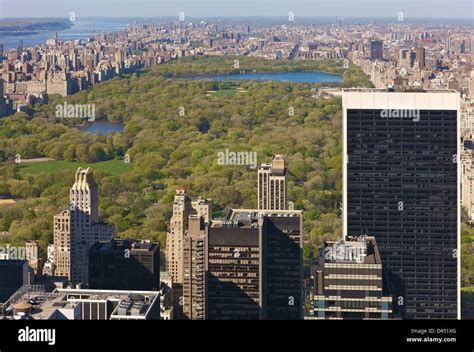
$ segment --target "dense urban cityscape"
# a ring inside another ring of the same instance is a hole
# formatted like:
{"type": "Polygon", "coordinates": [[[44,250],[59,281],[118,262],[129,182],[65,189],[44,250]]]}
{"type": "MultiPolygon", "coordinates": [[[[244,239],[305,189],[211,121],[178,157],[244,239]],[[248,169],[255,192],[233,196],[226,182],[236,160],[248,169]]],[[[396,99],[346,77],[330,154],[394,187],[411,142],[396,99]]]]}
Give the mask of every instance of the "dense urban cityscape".
{"type": "MultiPolygon", "coordinates": [[[[164,17],[83,18],[73,11],[61,17],[0,17],[0,321],[73,320],[474,320],[474,25],[471,18],[425,18],[399,10],[390,17],[305,16],[289,10],[278,16],[197,16],[184,11],[164,17]]],[[[447,332],[442,342],[455,342],[447,332]]]]}

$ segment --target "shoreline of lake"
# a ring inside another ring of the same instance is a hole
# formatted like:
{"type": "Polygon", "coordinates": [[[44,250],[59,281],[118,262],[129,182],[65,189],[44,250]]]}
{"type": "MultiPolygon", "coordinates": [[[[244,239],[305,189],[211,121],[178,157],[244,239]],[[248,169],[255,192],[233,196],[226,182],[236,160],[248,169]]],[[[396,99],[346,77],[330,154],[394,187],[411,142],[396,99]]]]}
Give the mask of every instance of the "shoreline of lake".
{"type": "Polygon", "coordinates": [[[123,133],[125,126],[124,122],[112,122],[105,120],[96,120],[98,121],[89,122],[85,123],[78,127],[81,132],[88,133],[97,133],[101,134],[116,133],[123,133]]]}
{"type": "Polygon", "coordinates": [[[205,79],[221,81],[243,80],[272,81],[302,83],[339,83],[343,81],[344,77],[342,74],[317,70],[287,70],[283,71],[261,71],[255,72],[253,71],[241,73],[237,72],[223,73],[216,73],[201,75],[186,75],[166,77],[164,78],[168,79],[191,80],[207,80],[205,79]],[[318,77],[307,80],[291,79],[291,77],[287,79],[284,77],[274,79],[270,78],[265,78],[265,76],[301,75],[299,76],[315,74],[320,77],[318,77]],[[338,79],[330,79],[333,77],[338,79]],[[250,77],[252,76],[258,76],[256,77],[250,77]]]}

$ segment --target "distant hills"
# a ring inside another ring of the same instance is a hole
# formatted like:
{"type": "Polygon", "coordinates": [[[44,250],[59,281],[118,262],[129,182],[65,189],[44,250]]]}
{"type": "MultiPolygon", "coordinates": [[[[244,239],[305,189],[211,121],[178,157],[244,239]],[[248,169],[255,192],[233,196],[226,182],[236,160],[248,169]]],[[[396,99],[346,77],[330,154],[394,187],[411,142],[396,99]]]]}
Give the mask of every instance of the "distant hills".
{"type": "Polygon", "coordinates": [[[65,18],[9,18],[5,19],[0,19],[0,35],[18,35],[33,34],[42,31],[63,30],[72,27],[73,23],[65,18]]]}

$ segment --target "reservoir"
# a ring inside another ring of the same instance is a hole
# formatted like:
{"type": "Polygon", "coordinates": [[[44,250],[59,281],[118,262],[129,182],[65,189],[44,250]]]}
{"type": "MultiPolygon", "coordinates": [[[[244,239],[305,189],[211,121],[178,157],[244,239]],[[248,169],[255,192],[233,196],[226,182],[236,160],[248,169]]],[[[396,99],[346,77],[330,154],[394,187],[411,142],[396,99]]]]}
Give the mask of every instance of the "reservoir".
{"type": "Polygon", "coordinates": [[[124,128],[124,125],[120,123],[112,123],[105,121],[96,121],[91,123],[87,126],[80,129],[81,131],[85,132],[94,133],[105,134],[115,132],[119,133],[123,132],[124,128]]]}
{"type": "Polygon", "coordinates": [[[261,81],[268,81],[270,80],[284,82],[307,83],[332,82],[336,83],[343,81],[343,75],[328,73],[320,71],[300,71],[296,72],[278,72],[231,74],[211,75],[181,77],[178,79],[203,80],[223,81],[230,80],[238,80],[253,79],[261,81]]]}

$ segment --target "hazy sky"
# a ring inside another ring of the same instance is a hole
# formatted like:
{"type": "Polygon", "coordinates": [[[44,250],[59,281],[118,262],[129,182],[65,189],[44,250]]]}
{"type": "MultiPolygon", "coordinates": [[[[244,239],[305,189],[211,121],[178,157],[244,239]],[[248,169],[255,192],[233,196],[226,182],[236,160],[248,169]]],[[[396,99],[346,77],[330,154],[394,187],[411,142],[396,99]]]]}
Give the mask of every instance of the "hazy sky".
{"type": "Polygon", "coordinates": [[[312,16],[394,17],[400,11],[404,13],[405,18],[411,17],[424,18],[430,17],[451,18],[474,18],[473,0],[135,0],[7,0],[0,0],[0,17],[68,17],[69,12],[75,12],[76,16],[139,17],[150,17],[173,16],[182,11],[189,17],[238,16],[287,16],[288,12],[294,12],[296,16],[312,16]]]}

